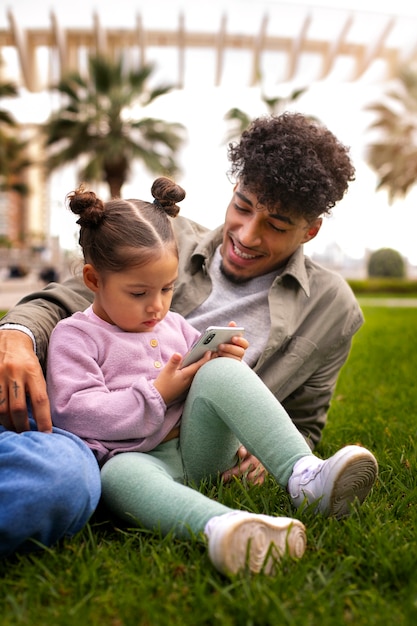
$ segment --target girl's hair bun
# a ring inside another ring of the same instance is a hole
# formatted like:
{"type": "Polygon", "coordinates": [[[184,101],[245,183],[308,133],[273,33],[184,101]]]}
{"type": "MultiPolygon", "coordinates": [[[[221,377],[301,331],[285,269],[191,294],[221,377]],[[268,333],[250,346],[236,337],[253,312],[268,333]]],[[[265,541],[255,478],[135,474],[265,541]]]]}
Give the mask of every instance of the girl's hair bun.
{"type": "Polygon", "coordinates": [[[185,198],[186,193],[183,188],[167,177],[159,177],[154,182],[151,188],[151,193],[154,198],[154,205],[163,210],[171,217],[176,217],[181,209],[176,205],[185,198]]]}
{"type": "Polygon", "coordinates": [[[94,192],[86,190],[82,184],[81,186],[67,196],[68,206],[73,213],[80,216],[77,222],[80,226],[94,228],[101,224],[105,215],[104,204],[102,200],[96,196],[94,192]]]}

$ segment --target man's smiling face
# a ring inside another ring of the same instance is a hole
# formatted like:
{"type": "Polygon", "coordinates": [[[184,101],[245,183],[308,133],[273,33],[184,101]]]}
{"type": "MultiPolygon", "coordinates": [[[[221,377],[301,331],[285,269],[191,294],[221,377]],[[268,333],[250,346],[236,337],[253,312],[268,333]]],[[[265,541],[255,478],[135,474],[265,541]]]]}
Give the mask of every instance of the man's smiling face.
{"type": "Polygon", "coordinates": [[[222,271],[231,280],[236,283],[243,282],[268,273],[283,266],[300,245],[314,238],[320,229],[322,221],[319,217],[312,223],[308,223],[304,218],[295,216],[278,206],[270,212],[264,206],[258,206],[257,197],[242,185],[238,183],[234,189],[234,193],[226,212],[223,240],[221,249],[222,259],[222,271]]]}

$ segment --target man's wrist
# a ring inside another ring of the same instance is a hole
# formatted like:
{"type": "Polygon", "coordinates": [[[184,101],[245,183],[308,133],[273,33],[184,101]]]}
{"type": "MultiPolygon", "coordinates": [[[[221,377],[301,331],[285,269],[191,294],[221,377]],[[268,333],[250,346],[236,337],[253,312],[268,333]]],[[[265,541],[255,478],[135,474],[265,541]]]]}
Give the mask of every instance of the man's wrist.
{"type": "Polygon", "coordinates": [[[31,330],[27,327],[23,325],[15,323],[6,323],[2,325],[0,325],[0,331],[3,330],[15,330],[20,331],[24,333],[28,336],[29,336],[32,341],[35,354],[36,354],[37,350],[36,341],[35,337],[31,330]]]}

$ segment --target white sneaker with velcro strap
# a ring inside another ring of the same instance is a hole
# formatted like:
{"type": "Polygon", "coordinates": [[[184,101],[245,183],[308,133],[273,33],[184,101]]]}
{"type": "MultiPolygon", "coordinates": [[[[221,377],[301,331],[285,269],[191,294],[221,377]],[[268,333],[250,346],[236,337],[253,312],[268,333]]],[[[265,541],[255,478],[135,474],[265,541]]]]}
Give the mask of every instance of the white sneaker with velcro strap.
{"type": "Polygon", "coordinates": [[[295,558],[300,558],[304,553],[306,546],[305,526],[298,520],[285,517],[275,517],[259,514],[253,514],[242,511],[233,511],[222,515],[211,518],[206,524],[205,533],[208,539],[208,546],[209,556],[216,569],[227,575],[235,574],[246,569],[254,573],[262,572],[268,575],[273,575],[278,562],[285,555],[295,558]]]}
{"type": "Polygon", "coordinates": [[[355,445],[350,445],[341,449],[334,455],[325,461],[313,455],[309,455],[301,459],[294,465],[293,472],[288,483],[288,491],[294,505],[298,509],[302,504],[312,505],[316,503],[316,511],[326,516],[333,516],[339,519],[348,516],[351,510],[351,505],[355,500],[362,503],[369,493],[375,482],[378,472],[378,464],[373,454],[365,448],[355,445]]]}

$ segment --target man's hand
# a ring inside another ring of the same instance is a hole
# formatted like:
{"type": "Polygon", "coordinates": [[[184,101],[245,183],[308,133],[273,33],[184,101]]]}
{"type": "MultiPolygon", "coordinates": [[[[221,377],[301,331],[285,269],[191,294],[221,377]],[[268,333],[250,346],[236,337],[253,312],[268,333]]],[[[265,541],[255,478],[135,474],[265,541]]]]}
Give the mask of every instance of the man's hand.
{"type": "Polygon", "coordinates": [[[239,459],[237,465],[231,469],[223,473],[222,477],[225,482],[229,482],[233,476],[240,477],[244,476],[250,483],[260,485],[264,483],[265,478],[267,471],[256,457],[250,454],[244,446],[241,446],[238,450],[238,455],[239,459]]]}
{"type": "Polygon", "coordinates": [[[30,398],[33,416],[37,424],[38,430],[44,432],[52,432],[52,426],[49,403],[44,376],[39,361],[34,352],[32,342],[29,336],[18,330],[0,330],[0,424],[10,430],[21,432],[29,430],[26,396],[30,398]]]}

